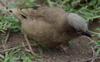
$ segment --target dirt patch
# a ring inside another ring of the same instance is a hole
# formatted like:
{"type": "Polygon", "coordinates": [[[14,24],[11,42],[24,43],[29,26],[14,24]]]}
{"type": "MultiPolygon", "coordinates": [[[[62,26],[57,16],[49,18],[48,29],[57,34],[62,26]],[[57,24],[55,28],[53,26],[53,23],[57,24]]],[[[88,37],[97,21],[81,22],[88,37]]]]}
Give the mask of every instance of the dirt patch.
{"type": "Polygon", "coordinates": [[[68,48],[69,47],[65,47],[69,49],[67,49],[65,54],[64,52],[58,50],[54,51],[56,50],[52,51],[49,51],[44,53],[44,55],[47,57],[43,58],[46,60],[43,62],[85,62],[89,60],[92,56],[92,52],[91,47],[90,47],[88,42],[90,41],[85,37],[83,37],[85,36],[81,37],[77,39],[75,39],[75,40],[70,42],[70,47],[68,48]]]}
{"type": "MultiPolygon", "coordinates": [[[[41,54],[39,53],[41,56],[41,60],[39,61],[44,62],[85,62],[89,60],[91,57],[92,59],[92,53],[91,46],[89,44],[90,41],[87,37],[84,36],[80,37],[76,39],[75,38],[72,42],[71,40],[69,44],[71,45],[68,47],[66,45],[66,49],[67,48],[65,52],[59,49],[54,49],[42,50],[42,53],[41,54]]],[[[22,45],[22,42],[25,41],[22,34],[20,33],[11,33],[8,41],[6,46],[8,47],[6,48],[10,48],[15,47],[19,45],[22,45]]],[[[39,49],[38,47],[37,49],[39,49]]]]}

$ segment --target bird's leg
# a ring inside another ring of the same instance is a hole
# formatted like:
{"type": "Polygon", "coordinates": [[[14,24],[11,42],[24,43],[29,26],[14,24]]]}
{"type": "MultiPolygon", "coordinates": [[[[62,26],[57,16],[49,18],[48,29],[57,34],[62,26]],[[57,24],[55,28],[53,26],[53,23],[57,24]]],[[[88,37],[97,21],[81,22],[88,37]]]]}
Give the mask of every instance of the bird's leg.
{"type": "Polygon", "coordinates": [[[30,52],[34,55],[35,54],[32,49],[31,45],[26,34],[24,33],[23,32],[24,36],[24,37],[29,49],[30,49],[30,52]]]}

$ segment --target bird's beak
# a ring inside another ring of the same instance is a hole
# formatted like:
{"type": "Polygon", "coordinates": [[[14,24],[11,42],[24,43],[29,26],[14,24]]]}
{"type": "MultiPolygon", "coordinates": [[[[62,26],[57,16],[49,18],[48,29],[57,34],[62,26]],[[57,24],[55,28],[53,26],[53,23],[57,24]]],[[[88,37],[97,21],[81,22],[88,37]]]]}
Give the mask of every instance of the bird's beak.
{"type": "Polygon", "coordinates": [[[86,32],[82,32],[82,35],[89,36],[87,37],[92,37],[92,33],[88,31],[86,32]]]}

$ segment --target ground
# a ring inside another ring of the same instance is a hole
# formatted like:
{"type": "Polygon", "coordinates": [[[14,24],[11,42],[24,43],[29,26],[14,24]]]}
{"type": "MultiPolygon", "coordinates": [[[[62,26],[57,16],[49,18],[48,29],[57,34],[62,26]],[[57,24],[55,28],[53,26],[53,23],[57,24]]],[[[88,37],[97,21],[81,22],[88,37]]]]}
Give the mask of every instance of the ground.
{"type": "MultiPolygon", "coordinates": [[[[66,49],[65,51],[58,49],[52,49],[44,50],[43,48],[37,47],[33,45],[32,46],[33,50],[37,55],[38,53],[40,57],[35,59],[38,59],[33,61],[34,62],[91,62],[93,61],[91,60],[95,60],[93,59],[95,58],[93,54],[94,54],[92,49],[91,48],[92,45],[88,44],[91,42],[88,38],[83,36],[84,37],[80,37],[72,41],[70,41],[70,45],[68,48],[67,46],[65,47],[66,49]]],[[[0,57],[1,59],[1,55],[5,55],[5,52],[8,51],[13,50],[11,49],[16,49],[18,45],[19,46],[20,46],[19,48],[28,52],[30,52],[27,46],[27,44],[24,38],[22,33],[15,33],[9,32],[9,34],[5,33],[0,33],[0,57]]],[[[89,28],[90,29],[95,32],[96,32],[100,33],[100,30],[95,30],[96,27],[100,27],[100,20],[99,18],[99,22],[90,23],[89,28]]],[[[95,41],[96,41],[100,40],[100,38],[98,38],[95,36],[91,38],[95,41]]],[[[100,62],[100,59],[97,59],[94,61],[93,62],[100,62]]],[[[0,8],[1,8],[3,7],[0,3],[0,8]]],[[[14,1],[16,0],[11,0],[14,1]]]]}
{"type": "MultiPolygon", "coordinates": [[[[47,49],[45,50],[39,47],[37,47],[33,45],[32,47],[34,52],[36,52],[36,54],[38,54],[42,57],[37,60],[39,61],[37,61],[36,60],[32,62],[36,62],[40,61],[41,62],[93,62],[91,60],[93,60],[93,53],[94,55],[92,48],[91,50],[92,45],[91,44],[90,45],[91,41],[88,37],[84,36],[82,36],[69,42],[70,46],[68,47],[69,46],[64,47],[67,49],[65,51],[58,49],[47,49]]],[[[16,48],[16,46],[21,46],[21,48],[25,47],[25,44],[26,46],[25,50],[29,52],[30,52],[27,48],[27,46],[25,42],[24,38],[22,33],[9,33],[9,36],[5,38],[8,38],[7,43],[6,41],[6,46],[5,46],[6,48],[5,50],[4,47],[1,47],[4,45],[3,43],[0,47],[0,53],[4,53],[5,51],[9,51],[11,49],[16,48]]],[[[8,35],[5,34],[1,34],[1,36],[0,38],[4,39],[2,38],[8,35]]],[[[100,59],[96,59],[94,62],[99,62],[100,60],[100,59]]],[[[96,26],[100,25],[98,24],[94,25],[96,26]]],[[[93,29],[93,25],[91,25],[92,27],[93,29]]],[[[96,38],[95,38],[96,40],[98,39],[96,38]]],[[[99,37],[98,40],[100,40],[99,37]]]]}
{"type": "MultiPolygon", "coordinates": [[[[73,62],[83,62],[87,60],[92,57],[92,51],[90,47],[88,46],[90,45],[87,45],[87,40],[89,43],[88,39],[82,38],[86,40],[86,41],[83,41],[81,37],[80,39],[82,40],[81,43],[79,39],[76,39],[76,41],[72,41],[69,43],[73,45],[67,49],[66,52],[62,51],[58,49],[50,49],[42,51],[41,55],[39,51],[39,54],[40,54],[42,58],[41,57],[41,62],[43,59],[43,62],[70,62],[68,61],[73,62]]],[[[20,33],[12,33],[9,38],[8,42],[7,42],[6,46],[9,50],[9,48],[13,48],[19,45],[23,45],[21,44],[25,41],[23,37],[20,33]]],[[[39,48],[37,48],[38,52],[39,50],[39,48]]],[[[34,49],[34,46],[33,47],[34,49]]]]}

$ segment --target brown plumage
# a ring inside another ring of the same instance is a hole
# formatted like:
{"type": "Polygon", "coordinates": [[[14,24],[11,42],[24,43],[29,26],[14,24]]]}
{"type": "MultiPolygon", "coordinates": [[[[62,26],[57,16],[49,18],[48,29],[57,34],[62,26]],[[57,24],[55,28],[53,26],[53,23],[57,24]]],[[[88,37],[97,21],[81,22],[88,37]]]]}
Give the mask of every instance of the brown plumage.
{"type": "Polygon", "coordinates": [[[42,44],[49,47],[55,47],[61,44],[66,43],[72,39],[73,39],[79,36],[84,32],[87,32],[88,30],[87,23],[85,23],[85,20],[83,18],[76,14],[72,13],[66,13],[62,8],[54,7],[41,7],[35,10],[29,9],[16,10],[12,10],[15,15],[21,20],[22,26],[23,31],[31,38],[32,38],[37,41],[38,41],[38,43],[42,44]]]}

